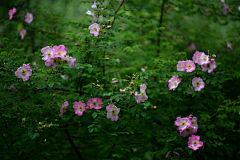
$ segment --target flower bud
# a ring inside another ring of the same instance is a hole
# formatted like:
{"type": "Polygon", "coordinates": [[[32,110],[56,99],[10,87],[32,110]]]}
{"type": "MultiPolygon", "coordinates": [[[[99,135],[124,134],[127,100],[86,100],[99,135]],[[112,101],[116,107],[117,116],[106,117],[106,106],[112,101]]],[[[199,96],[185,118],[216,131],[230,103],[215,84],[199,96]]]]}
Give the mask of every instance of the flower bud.
{"type": "Polygon", "coordinates": [[[133,86],[135,84],[132,82],[130,82],[130,85],[133,86]]]}
{"type": "Polygon", "coordinates": [[[116,88],[117,88],[117,85],[113,86],[116,88]]]}
{"type": "Polygon", "coordinates": [[[127,87],[126,90],[129,90],[131,88],[127,87]]]}
{"type": "Polygon", "coordinates": [[[156,109],[158,107],[155,106],[152,108],[156,109]]]}
{"type": "Polygon", "coordinates": [[[22,121],[25,122],[25,118],[23,118],[22,121]]]}
{"type": "Polygon", "coordinates": [[[112,22],[110,21],[112,20],[108,20],[108,23],[112,22]]]}
{"type": "Polygon", "coordinates": [[[216,58],[216,55],[214,53],[213,58],[216,58]]]}
{"type": "Polygon", "coordinates": [[[38,126],[39,124],[39,126],[42,125],[42,122],[39,122],[38,126]]]}
{"type": "Polygon", "coordinates": [[[110,58],[106,58],[107,62],[109,59],[110,58]]]}
{"type": "Polygon", "coordinates": [[[101,26],[104,28],[105,28],[105,25],[101,26]]]}
{"type": "Polygon", "coordinates": [[[148,109],[146,108],[148,107],[143,107],[144,110],[148,109]]]}
{"type": "Polygon", "coordinates": [[[78,46],[78,44],[75,44],[75,46],[78,46]]]}
{"type": "Polygon", "coordinates": [[[53,97],[55,97],[55,94],[53,94],[53,97]]]}
{"type": "Polygon", "coordinates": [[[107,26],[106,29],[108,29],[112,28],[112,26],[107,26]]]}
{"type": "Polygon", "coordinates": [[[20,116],[20,113],[16,114],[20,116]]]}
{"type": "Polygon", "coordinates": [[[46,142],[46,139],[43,141],[46,142]]]}
{"type": "Polygon", "coordinates": [[[135,79],[135,77],[131,77],[134,79],[135,79]]]}
{"type": "Polygon", "coordinates": [[[97,88],[101,87],[99,86],[101,85],[97,84],[97,88]]]}
{"type": "Polygon", "coordinates": [[[95,86],[95,83],[92,83],[93,86],[95,86]]]}

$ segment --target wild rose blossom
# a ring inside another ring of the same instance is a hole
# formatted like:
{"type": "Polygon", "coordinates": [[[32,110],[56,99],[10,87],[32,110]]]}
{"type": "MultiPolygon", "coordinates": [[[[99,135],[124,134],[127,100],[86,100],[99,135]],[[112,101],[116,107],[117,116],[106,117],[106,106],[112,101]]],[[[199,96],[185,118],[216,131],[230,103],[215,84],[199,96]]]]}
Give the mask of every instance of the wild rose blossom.
{"type": "Polygon", "coordinates": [[[184,137],[188,136],[189,134],[192,135],[196,133],[198,128],[190,126],[191,127],[187,127],[185,130],[181,131],[180,130],[180,135],[184,137]]]}
{"type": "Polygon", "coordinates": [[[188,48],[188,49],[190,52],[196,50],[196,47],[194,43],[191,43],[189,47],[188,48]]]}
{"type": "Polygon", "coordinates": [[[24,29],[23,28],[20,32],[21,39],[25,39],[24,38],[26,34],[26,30],[24,29]]]}
{"type": "Polygon", "coordinates": [[[78,101],[75,101],[73,107],[76,115],[82,116],[84,112],[87,108],[85,106],[87,105],[81,101],[77,102],[78,101]]]}
{"type": "Polygon", "coordinates": [[[65,57],[61,60],[65,62],[64,63],[69,65],[69,67],[73,68],[74,67],[76,62],[76,58],[72,58],[72,57],[67,56],[65,57]]]}
{"type": "Polygon", "coordinates": [[[207,63],[209,60],[209,56],[204,54],[203,52],[198,60],[198,64],[201,65],[207,63]]]}
{"type": "Polygon", "coordinates": [[[102,100],[98,98],[92,98],[88,100],[87,105],[90,106],[90,109],[97,109],[97,110],[102,108],[102,106],[98,106],[102,104],[103,104],[102,100]]]}
{"type": "Polygon", "coordinates": [[[93,2],[95,3],[91,5],[91,7],[93,10],[97,10],[97,8],[98,10],[97,5],[101,4],[98,2],[96,4],[96,1],[93,2]]]}
{"type": "Polygon", "coordinates": [[[111,82],[114,84],[118,82],[119,81],[113,81],[113,80],[117,79],[115,78],[113,78],[112,81],[114,82],[111,82]]]}
{"type": "Polygon", "coordinates": [[[30,65],[23,64],[23,66],[17,69],[17,72],[16,70],[15,74],[18,78],[22,78],[24,82],[25,81],[28,81],[30,76],[32,75],[32,70],[30,69],[30,65]]]}
{"type": "Polygon", "coordinates": [[[188,60],[184,62],[183,69],[187,70],[185,71],[187,72],[191,72],[195,70],[195,65],[193,61],[189,60],[188,60]]]}
{"type": "Polygon", "coordinates": [[[182,131],[191,126],[191,123],[188,117],[187,119],[186,117],[184,118],[177,117],[175,122],[174,125],[178,127],[176,128],[180,131],[182,131]]]}
{"type": "Polygon", "coordinates": [[[33,21],[33,14],[31,13],[27,13],[25,16],[25,22],[30,23],[33,21]]]}
{"type": "Polygon", "coordinates": [[[195,86],[195,91],[200,91],[203,87],[204,89],[205,84],[201,78],[200,77],[198,78],[196,77],[192,79],[192,83],[194,88],[195,86]]]}
{"type": "Polygon", "coordinates": [[[101,87],[99,86],[101,85],[97,84],[97,88],[101,87]]]}
{"type": "Polygon", "coordinates": [[[198,129],[197,120],[197,118],[195,117],[191,117],[193,116],[189,117],[189,119],[191,123],[191,127],[194,127],[198,129]]]}
{"type": "Polygon", "coordinates": [[[9,16],[10,21],[13,17],[13,16],[16,12],[16,8],[13,7],[13,9],[10,9],[8,15],[9,13],[10,18],[9,16]]]}
{"type": "Polygon", "coordinates": [[[47,60],[51,58],[51,57],[55,57],[55,50],[51,47],[47,46],[43,48],[42,47],[41,52],[45,54],[41,55],[43,56],[42,60],[46,61],[47,60]]]}
{"type": "Polygon", "coordinates": [[[45,65],[48,66],[49,66],[53,69],[55,69],[57,67],[58,59],[58,58],[54,56],[46,60],[45,65]]]}
{"type": "Polygon", "coordinates": [[[91,16],[92,18],[92,23],[94,23],[94,20],[97,19],[97,15],[93,12],[91,12],[87,7],[88,12],[87,10],[86,14],[91,16]]]}
{"type": "Polygon", "coordinates": [[[193,61],[198,64],[199,64],[198,61],[199,60],[201,55],[205,53],[203,52],[196,51],[193,56],[193,61]]]}
{"type": "Polygon", "coordinates": [[[60,45],[58,46],[54,46],[53,48],[55,51],[55,57],[57,57],[64,58],[64,57],[66,54],[66,47],[64,45],[60,45]]]}
{"type": "Polygon", "coordinates": [[[198,148],[203,146],[203,142],[201,141],[200,140],[200,136],[191,135],[193,136],[189,137],[188,147],[194,150],[200,149],[198,148]]]}
{"type": "Polygon", "coordinates": [[[143,68],[140,69],[142,70],[140,71],[145,72],[145,69],[143,68]]]}
{"type": "Polygon", "coordinates": [[[225,4],[222,5],[224,5],[223,12],[224,15],[228,14],[229,11],[232,11],[232,7],[231,9],[229,9],[229,5],[225,4]]]}
{"type": "Polygon", "coordinates": [[[216,63],[214,59],[211,59],[211,61],[209,61],[206,63],[201,65],[202,69],[202,71],[206,72],[207,70],[208,72],[209,73],[213,72],[213,71],[216,67],[216,63]]]}
{"type": "Polygon", "coordinates": [[[89,26],[90,32],[92,34],[94,34],[94,36],[98,36],[99,34],[100,29],[99,24],[95,23],[89,26]]]}
{"type": "Polygon", "coordinates": [[[147,87],[145,84],[141,84],[140,87],[140,94],[137,93],[139,92],[135,92],[135,100],[138,102],[136,103],[140,103],[140,101],[143,102],[148,99],[148,98],[145,91],[147,87]]]}
{"type": "Polygon", "coordinates": [[[66,80],[70,77],[67,75],[61,75],[61,79],[62,77],[65,81],[66,80]]]}
{"type": "Polygon", "coordinates": [[[64,115],[62,114],[65,113],[68,105],[69,105],[68,101],[65,101],[62,105],[62,107],[61,107],[59,116],[60,116],[64,115]]]}
{"type": "Polygon", "coordinates": [[[6,87],[7,90],[10,90],[14,92],[12,92],[14,95],[15,92],[14,91],[18,91],[13,83],[10,87],[6,87]]]}
{"type": "Polygon", "coordinates": [[[174,76],[167,82],[169,83],[168,88],[169,86],[169,90],[175,90],[178,86],[178,84],[182,81],[177,77],[179,76],[174,76]]]}
{"type": "Polygon", "coordinates": [[[184,71],[186,69],[183,68],[185,61],[178,61],[177,67],[177,71],[184,71]]]}
{"type": "Polygon", "coordinates": [[[121,108],[117,108],[115,105],[111,104],[110,105],[106,107],[107,113],[107,118],[110,119],[110,117],[112,121],[117,121],[119,118],[118,113],[119,115],[120,109],[121,108]]]}
{"type": "Polygon", "coordinates": [[[227,48],[229,53],[233,51],[232,44],[231,43],[227,43],[227,48]]]}

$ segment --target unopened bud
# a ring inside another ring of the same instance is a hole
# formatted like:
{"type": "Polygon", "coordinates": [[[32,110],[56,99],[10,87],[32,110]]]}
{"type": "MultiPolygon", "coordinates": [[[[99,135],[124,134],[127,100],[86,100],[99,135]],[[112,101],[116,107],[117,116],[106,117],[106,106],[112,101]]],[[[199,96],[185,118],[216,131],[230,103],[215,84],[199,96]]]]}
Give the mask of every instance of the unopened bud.
{"type": "Polygon", "coordinates": [[[131,77],[134,79],[135,79],[135,77],[131,77]]]}
{"type": "Polygon", "coordinates": [[[95,84],[96,83],[92,83],[93,87],[95,84]]]}
{"type": "Polygon", "coordinates": [[[105,28],[105,25],[103,25],[103,28],[105,28]]]}
{"type": "Polygon", "coordinates": [[[216,55],[214,53],[213,58],[216,58],[216,55]]]}
{"type": "Polygon", "coordinates": [[[20,113],[16,114],[19,115],[20,115],[20,113]]]}
{"type": "Polygon", "coordinates": [[[78,46],[78,44],[75,44],[75,46],[78,46]]]}
{"type": "Polygon", "coordinates": [[[112,22],[110,21],[112,20],[108,20],[108,23],[112,22]]]}
{"type": "Polygon", "coordinates": [[[117,88],[117,85],[113,86],[116,88],[117,88]]]}
{"type": "Polygon", "coordinates": [[[46,142],[46,139],[43,141],[46,142]]]}
{"type": "Polygon", "coordinates": [[[134,92],[131,92],[131,95],[134,95],[134,92]]]}
{"type": "Polygon", "coordinates": [[[148,109],[146,108],[148,107],[143,107],[144,110],[148,109]]]}
{"type": "Polygon", "coordinates": [[[107,62],[109,59],[110,58],[106,58],[107,62]]]}
{"type": "Polygon", "coordinates": [[[158,107],[155,106],[152,108],[156,109],[158,107]]]}
{"type": "Polygon", "coordinates": [[[42,125],[42,122],[39,122],[38,126],[39,124],[39,126],[42,125]]]}
{"type": "Polygon", "coordinates": [[[106,29],[108,29],[112,28],[112,26],[107,26],[106,29]]]}
{"type": "Polygon", "coordinates": [[[23,118],[22,121],[25,122],[25,118],[23,118]]]}
{"type": "Polygon", "coordinates": [[[133,86],[134,84],[135,83],[131,82],[130,85],[133,86]]]}
{"type": "Polygon", "coordinates": [[[125,89],[129,90],[131,88],[128,87],[125,89]]]}

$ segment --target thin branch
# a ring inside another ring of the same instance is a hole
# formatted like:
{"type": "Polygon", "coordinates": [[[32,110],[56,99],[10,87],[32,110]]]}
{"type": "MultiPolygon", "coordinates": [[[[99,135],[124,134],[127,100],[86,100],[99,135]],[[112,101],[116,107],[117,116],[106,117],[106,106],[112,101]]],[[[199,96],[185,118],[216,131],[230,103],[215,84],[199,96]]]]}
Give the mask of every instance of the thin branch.
{"type": "Polygon", "coordinates": [[[83,158],[78,150],[78,149],[73,142],[69,133],[67,129],[65,129],[65,134],[66,132],[67,137],[73,148],[78,156],[80,160],[83,160],[83,158]]]}

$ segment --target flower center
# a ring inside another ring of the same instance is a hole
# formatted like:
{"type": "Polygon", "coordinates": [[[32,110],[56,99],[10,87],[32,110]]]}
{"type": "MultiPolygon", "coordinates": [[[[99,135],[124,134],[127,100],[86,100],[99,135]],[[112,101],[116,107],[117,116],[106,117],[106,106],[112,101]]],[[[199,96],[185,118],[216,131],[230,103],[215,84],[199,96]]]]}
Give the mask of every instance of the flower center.
{"type": "Polygon", "coordinates": [[[203,57],[203,61],[206,61],[206,57],[203,57]]]}
{"type": "Polygon", "coordinates": [[[66,109],[66,107],[62,107],[64,108],[61,110],[65,111],[66,109]]]}
{"type": "Polygon", "coordinates": [[[82,108],[83,109],[81,105],[79,107],[80,112],[81,110],[82,112],[82,108]]]}
{"type": "Polygon", "coordinates": [[[201,84],[198,82],[196,82],[196,86],[199,86],[201,84]]]}
{"type": "Polygon", "coordinates": [[[210,63],[207,63],[206,67],[207,65],[207,68],[210,68],[210,63]]]}
{"type": "Polygon", "coordinates": [[[116,112],[115,108],[114,110],[113,108],[111,112],[112,114],[113,116],[116,112]]]}
{"type": "Polygon", "coordinates": [[[61,55],[61,54],[60,50],[57,54],[60,55],[61,55]]]}
{"type": "Polygon", "coordinates": [[[183,122],[181,124],[182,126],[186,126],[184,125],[187,123],[183,122]]]}
{"type": "Polygon", "coordinates": [[[93,102],[93,104],[92,102],[93,106],[97,106],[97,102],[93,102]]]}
{"type": "Polygon", "coordinates": [[[64,60],[64,63],[67,64],[68,64],[68,60],[64,60]]]}
{"type": "Polygon", "coordinates": [[[54,58],[53,63],[57,63],[57,59],[55,59],[54,58]]]}
{"type": "Polygon", "coordinates": [[[186,67],[188,67],[189,70],[192,66],[190,64],[186,67]]]}
{"type": "Polygon", "coordinates": [[[49,58],[51,55],[52,54],[48,52],[47,54],[49,58]]]}
{"type": "Polygon", "coordinates": [[[190,132],[190,128],[188,128],[187,127],[186,132],[190,132]]]}
{"type": "Polygon", "coordinates": [[[174,80],[173,85],[176,86],[177,84],[176,80],[175,82],[174,80]]]}
{"type": "Polygon", "coordinates": [[[9,88],[13,91],[14,91],[14,87],[12,86],[9,88]]]}
{"type": "Polygon", "coordinates": [[[94,26],[93,29],[93,31],[97,31],[97,27],[94,26]]]}
{"type": "Polygon", "coordinates": [[[140,92],[142,93],[139,95],[144,96],[144,92],[140,92]]]}
{"type": "Polygon", "coordinates": [[[193,144],[195,147],[197,145],[197,141],[194,141],[193,144]]]}
{"type": "Polygon", "coordinates": [[[25,75],[27,73],[25,72],[27,71],[23,70],[21,71],[22,75],[25,75]]]}
{"type": "Polygon", "coordinates": [[[195,121],[192,121],[191,124],[192,125],[194,126],[195,125],[195,121]]]}
{"type": "Polygon", "coordinates": [[[31,20],[31,16],[29,16],[28,19],[31,20]]]}

